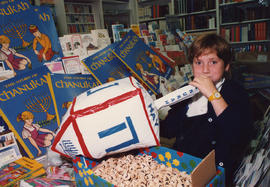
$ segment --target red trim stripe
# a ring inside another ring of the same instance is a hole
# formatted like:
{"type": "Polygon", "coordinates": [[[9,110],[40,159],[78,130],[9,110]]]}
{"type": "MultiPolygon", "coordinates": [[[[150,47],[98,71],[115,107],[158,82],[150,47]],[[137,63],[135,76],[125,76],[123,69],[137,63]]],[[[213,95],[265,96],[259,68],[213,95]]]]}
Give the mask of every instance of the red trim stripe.
{"type": "Polygon", "coordinates": [[[143,97],[141,90],[139,94],[139,95],[141,99],[143,106],[144,111],[147,119],[148,123],[153,135],[156,142],[157,146],[160,146],[160,144],[157,137],[156,138],[156,134],[154,132],[153,128],[151,124],[151,122],[148,115],[147,116],[147,112],[144,98],[143,97]]]}
{"type": "Polygon", "coordinates": [[[80,131],[77,123],[75,119],[72,124],[73,124],[73,127],[77,137],[82,150],[84,155],[85,156],[89,158],[93,158],[91,154],[89,152],[86,145],[82,135],[80,131]]]}

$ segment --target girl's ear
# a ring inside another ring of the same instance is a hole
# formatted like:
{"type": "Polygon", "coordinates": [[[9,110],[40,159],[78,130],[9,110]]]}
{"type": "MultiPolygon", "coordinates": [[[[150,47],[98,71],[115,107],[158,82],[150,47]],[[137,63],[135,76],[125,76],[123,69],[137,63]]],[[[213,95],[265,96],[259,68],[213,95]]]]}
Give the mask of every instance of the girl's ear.
{"type": "Polygon", "coordinates": [[[228,72],[230,68],[230,64],[227,64],[225,68],[225,71],[228,72]]]}

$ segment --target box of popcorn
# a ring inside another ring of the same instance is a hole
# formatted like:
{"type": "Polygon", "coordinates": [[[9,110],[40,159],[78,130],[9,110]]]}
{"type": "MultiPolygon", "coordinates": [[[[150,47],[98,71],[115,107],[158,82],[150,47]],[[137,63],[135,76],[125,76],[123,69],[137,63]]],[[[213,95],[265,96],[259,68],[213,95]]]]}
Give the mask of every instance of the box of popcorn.
{"type": "Polygon", "coordinates": [[[185,153],[180,152],[164,147],[157,146],[149,148],[143,148],[124,153],[113,155],[96,160],[90,159],[83,156],[76,156],[73,160],[76,182],[77,186],[110,186],[127,187],[127,186],[134,187],[143,186],[147,187],[168,186],[183,186],[190,187],[205,186],[210,187],[215,186],[220,187],[225,186],[225,172],[224,168],[215,165],[215,155],[214,151],[211,152],[203,159],[198,158],[185,153]]]}

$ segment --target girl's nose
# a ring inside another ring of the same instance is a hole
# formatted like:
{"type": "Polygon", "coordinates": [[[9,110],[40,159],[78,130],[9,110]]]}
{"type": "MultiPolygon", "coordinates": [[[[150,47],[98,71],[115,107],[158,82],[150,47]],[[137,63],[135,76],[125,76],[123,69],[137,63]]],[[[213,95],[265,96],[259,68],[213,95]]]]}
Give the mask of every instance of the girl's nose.
{"type": "Polygon", "coordinates": [[[209,67],[207,63],[204,63],[203,66],[203,72],[205,73],[209,72],[209,67]]]}

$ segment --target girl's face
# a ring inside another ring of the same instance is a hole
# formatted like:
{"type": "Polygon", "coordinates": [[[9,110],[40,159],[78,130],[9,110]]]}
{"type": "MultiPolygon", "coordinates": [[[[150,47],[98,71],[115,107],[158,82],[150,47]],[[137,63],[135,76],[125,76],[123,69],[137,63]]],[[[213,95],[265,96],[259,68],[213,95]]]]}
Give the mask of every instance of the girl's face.
{"type": "Polygon", "coordinates": [[[32,125],[33,119],[26,119],[25,122],[27,125],[32,125]]]}
{"type": "Polygon", "coordinates": [[[2,46],[3,48],[8,49],[9,47],[9,43],[3,43],[2,46]]]}
{"type": "Polygon", "coordinates": [[[205,50],[200,56],[194,58],[192,66],[194,77],[199,77],[200,75],[204,75],[210,78],[215,84],[219,82],[223,76],[225,71],[228,71],[229,69],[229,64],[226,65],[226,67],[224,67],[224,61],[217,56],[216,51],[205,50]]]}

